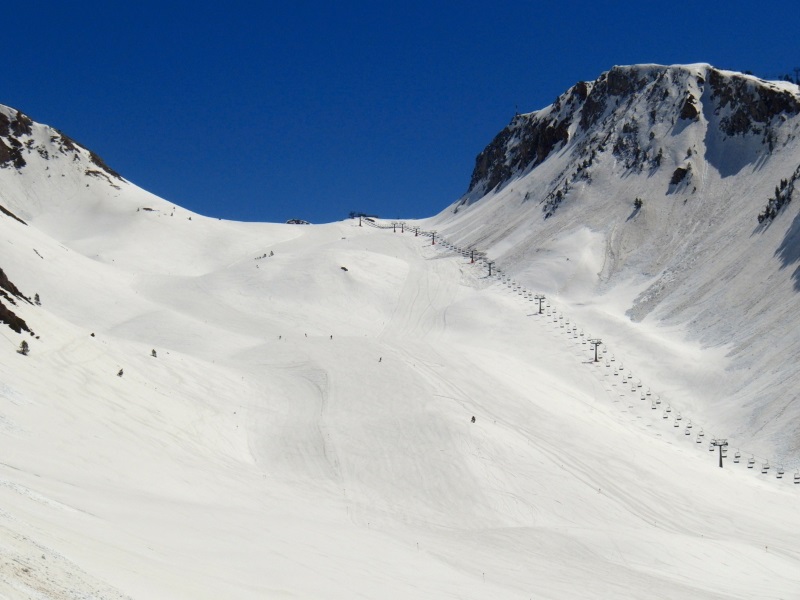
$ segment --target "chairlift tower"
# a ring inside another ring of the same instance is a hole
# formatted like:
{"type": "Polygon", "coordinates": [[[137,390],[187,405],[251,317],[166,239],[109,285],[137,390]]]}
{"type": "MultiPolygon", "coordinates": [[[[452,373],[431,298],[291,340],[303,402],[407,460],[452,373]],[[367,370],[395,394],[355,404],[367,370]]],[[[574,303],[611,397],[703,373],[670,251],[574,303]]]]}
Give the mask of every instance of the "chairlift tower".
{"type": "Polygon", "coordinates": [[[711,441],[712,445],[719,448],[719,467],[723,469],[723,448],[728,446],[728,443],[726,439],[718,439],[718,438],[711,441]]]}
{"type": "Polygon", "coordinates": [[[591,338],[593,339],[589,339],[589,343],[593,345],[594,351],[594,362],[598,362],[598,347],[602,344],[602,340],[598,338],[591,338]]]}
{"type": "Polygon", "coordinates": [[[488,276],[491,277],[492,275],[492,267],[494,263],[490,261],[487,263],[488,267],[488,276]]]}
{"type": "Polygon", "coordinates": [[[435,245],[436,241],[436,235],[437,231],[433,231],[431,232],[432,238],[432,245],[435,245]]]}
{"type": "Polygon", "coordinates": [[[538,314],[542,314],[543,310],[543,303],[546,298],[547,297],[543,294],[537,294],[533,297],[538,301],[539,309],[539,310],[538,314]]]}

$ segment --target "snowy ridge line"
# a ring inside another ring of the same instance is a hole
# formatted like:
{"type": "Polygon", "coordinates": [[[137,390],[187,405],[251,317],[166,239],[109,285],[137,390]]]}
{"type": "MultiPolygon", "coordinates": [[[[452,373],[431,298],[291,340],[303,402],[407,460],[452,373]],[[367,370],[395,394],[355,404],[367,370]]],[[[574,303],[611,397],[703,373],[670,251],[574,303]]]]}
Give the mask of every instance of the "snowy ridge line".
{"type": "MultiPolygon", "coordinates": [[[[432,239],[432,245],[442,246],[465,257],[472,257],[472,264],[483,265],[488,269],[491,264],[491,277],[497,278],[495,282],[503,283],[524,300],[534,301],[534,293],[511,278],[499,267],[474,248],[467,249],[457,246],[444,237],[437,237],[437,231],[426,231],[414,226],[413,231],[416,236],[421,235],[432,239]]],[[[712,434],[706,436],[704,426],[697,424],[680,411],[673,412],[673,406],[667,402],[661,419],[675,429],[684,431],[683,437],[687,438],[697,446],[702,446],[708,436],[708,448],[710,452],[719,452],[713,440],[726,439],[712,434]],[[698,426],[699,432],[684,433],[689,429],[694,430],[698,426]]],[[[729,442],[723,451],[723,457],[734,464],[744,464],[747,469],[758,470],[766,476],[773,467],[769,457],[764,457],[729,442]],[[733,458],[726,451],[731,448],[735,448],[733,458]]],[[[584,343],[591,339],[591,335],[584,335],[584,330],[562,312],[556,322],[562,321],[561,327],[565,333],[581,331],[577,338],[584,337],[584,343]],[[566,328],[570,323],[572,328],[566,328]]],[[[383,230],[390,229],[396,232],[398,228],[403,232],[406,226],[405,222],[395,221],[390,224],[365,220],[368,226],[383,230]]],[[[642,391],[639,400],[645,402],[650,398],[652,411],[661,406],[661,398],[647,387],[646,392],[642,391]]],[[[614,366],[614,376],[622,375],[621,381],[632,381],[633,375],[630,369],[626,375],[620,371],[624,361],[620,361],[620,367],[614,366]]],[[[789,470],[795,469],[794,476],[785,478],[800,486],[800,467],[791,464],[789,470]]],[[[544,316],[553,316],[560,311],[546,299],[544,316]]],[[[783,479],[786,471],[782,463],[775,468],[776,479],[783,479]]],[[[617,360],[613,353],[610,359],[605,359],[605,368],[610,369],[611,363],[617,360]]],[[[607,344],[603,343],[601,352],[604,357],[609,351],[607,344]]],[[[636,390],[644,389],[641,380],[637,378],[636,390]]],[[[606,372],[601,381],[611,374],[606,372]]],[[[612,390],[605,390],[610,395],[612,390]]],[[[634,407],[636,402],[628,407],[634,407]]]]}

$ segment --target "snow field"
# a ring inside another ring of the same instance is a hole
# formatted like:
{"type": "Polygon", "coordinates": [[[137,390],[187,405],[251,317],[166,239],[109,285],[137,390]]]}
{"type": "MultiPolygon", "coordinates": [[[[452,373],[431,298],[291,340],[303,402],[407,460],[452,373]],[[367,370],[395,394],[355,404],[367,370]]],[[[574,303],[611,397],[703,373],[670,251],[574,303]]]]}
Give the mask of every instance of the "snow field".
{"type": "MultiPolygon", "coordinates": [[[[9,559],[0,573],[0,591],[10,597],[35,597],[19,570],[43,553],[63,556],[65,568],[32,574],[44,597],[69,597],[86,588],[98,597],[168,598],[183,597],[586,598],[609,597],[699,598],[782,597],[798,589],[796,489],[731,469],[719,470],[708,454],[647,420],[650,411],[587,363],[591,353],[506,285],[487,280],[482,267],[430,245],[430,239],[344,223],[307,227],[221,224],[237,234],[214,264],[211,251],[170,265],[135,224],[139,244],[117,253],[113,240],[127,245],[124,229],[111,238],[86,236],[84,253],[114,255],[114,261],[89,260],[43,236],[36,244],[44,260],[29,250],[28,231],[13,240],[16,264],[32,266],[12,278],[27,291],[40,289],[39,273],[57,259],[64,292],[46,291],[42,307],[19,306],[20,313],[40,335],[29,356],[2,362],[2,422],[15,425],[0,436],[0,524],[9,559]]],[[[195,217],[198,233],[175,224],[174,235],[200,240],[218,224],[195,217]]],[[[147,215],[159,225],[169,217],[147,215]]]]}

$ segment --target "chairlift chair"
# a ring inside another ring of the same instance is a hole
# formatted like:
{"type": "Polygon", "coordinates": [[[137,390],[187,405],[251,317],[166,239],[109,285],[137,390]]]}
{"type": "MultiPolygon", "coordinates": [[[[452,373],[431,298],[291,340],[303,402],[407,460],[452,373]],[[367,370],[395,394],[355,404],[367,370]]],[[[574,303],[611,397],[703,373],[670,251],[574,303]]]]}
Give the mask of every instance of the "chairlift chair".
{"type": "Polygon", "coordinates": [[[782,479],[784,474],[784,470],[782,466],[779,466],[776,471],[776,478],[781,479],[782,479]]]}
{"type": "Polygon", "coordinates": [[[796,484],[800,484],[800,470],[794,473],[794,483],[796,484]]]}
{"type": "Polygon", "coordinates": [[[770,467],[769,462],[767,459],[764,463],[762,463],[761,469],[761,473],[764,474],[766,474],[769,470],[770,467]]]}
{"type": "Polygon", "coordinates": [[[740,463],[741,453],[737,450],[734,455],[734,460],[733,458],[734,463],[740,463]]]}
{"type": "Polygon", "coordinates": [[[747,467],[748,469],[752,469],[754,468],[755,460],[754,456],[750,455],[752,456],[748,458],[748,462],[747,467]]]}

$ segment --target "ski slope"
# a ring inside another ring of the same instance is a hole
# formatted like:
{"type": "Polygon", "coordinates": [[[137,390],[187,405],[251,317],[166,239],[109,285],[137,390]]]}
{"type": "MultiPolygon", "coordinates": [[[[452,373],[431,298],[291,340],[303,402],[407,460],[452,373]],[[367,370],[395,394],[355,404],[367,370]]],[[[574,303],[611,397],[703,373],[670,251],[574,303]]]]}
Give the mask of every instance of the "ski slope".
{"type": "MultiPolygon", "coordinates": [[[[0,328],[5,348],[0,369],[0,598],[436,598],[657,598],[661,599],[794,598],[800,589],[800,488],[789,469],[782,479],[734,462],[732,447],[723,470],[697,434],[703,423],[691,406],[650,408],[662,384],[623,364],[634,354],[639,365],[656,360],[672,372],[671,385],[688,387],[709,368],[724,366],[724,353],[687,341],[687,332],[631,322],[595,364],[590,346],[563,324],[569,318],[586,336],[626,317],[607,296],[601,311],[554,300],[542,315],[524,293],[452,250],[413,232],[359,226],[355,220],[316,226],[231,223],[203,217],[165,203],[145,212],[141,191],[124,185],[114,205],[104,201],[87,210],[25,214],[29,227],[0,215],[3,269],[25,294],[41,293],[42,307],[22,304],[15,309],[38,334],[27,357],[14,352],[23,336],[0,328]]],[[[535,264],[540,273],[556,272],[564,254],[548,253],[535,264]]],[[[574,257],[588,240],[565,238],[563,252],[574,257]]],[[[581,286],[580,269],[570,285],[581,286]]]]}

